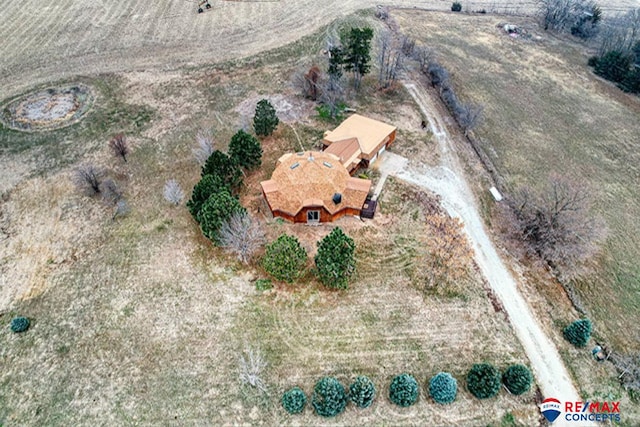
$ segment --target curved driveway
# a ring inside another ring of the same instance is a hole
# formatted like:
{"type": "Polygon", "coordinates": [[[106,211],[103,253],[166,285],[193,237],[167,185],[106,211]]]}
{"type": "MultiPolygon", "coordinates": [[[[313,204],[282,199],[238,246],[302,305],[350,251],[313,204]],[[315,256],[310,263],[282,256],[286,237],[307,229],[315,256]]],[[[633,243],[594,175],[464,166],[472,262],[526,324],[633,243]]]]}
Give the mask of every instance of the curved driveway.
{"type": "MultiPolygon", "coordinates": [[[[473,197],[472,193],[464,178],[464,173],[453,150],[448,134],[441,118],[425,90],[415,83],[405,81],[405,86],[420,107],[421,111],[428,119],[431,130],[436,137],[442,156],[441,164],[434,168],[409,164],[406,160],[392,153],[385,154],[378,165],[383,175],[389,174],[413,184],[423,187],[441,196],[443,206],[451,216],[460,218],[464,225],[464,229],[474,250],[476,262],[496,295],[503,304],[513,328],[523,347],[530,361],[533,372],[544,397],[555,397],[562,401],[580,401],[580,397],[555,346],[539,325],[530,307],[518,289],[517,281],[506,267],[486,231],[473,197]]],[[[572,425],[559,417],[554,426],[572,425]]]]}

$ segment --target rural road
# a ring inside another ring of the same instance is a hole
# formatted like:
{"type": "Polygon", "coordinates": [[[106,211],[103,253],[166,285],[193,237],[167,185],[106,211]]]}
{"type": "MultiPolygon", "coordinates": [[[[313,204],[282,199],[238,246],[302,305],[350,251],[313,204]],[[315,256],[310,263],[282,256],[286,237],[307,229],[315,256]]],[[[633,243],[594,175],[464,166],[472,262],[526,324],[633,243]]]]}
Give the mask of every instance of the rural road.
{"type": "MultiPolygon", "coordinates": [[[[449,135],[432,101],[424,88],[417,83],[405,82],[405,86],[429,122],[430,127],[437,140],[441,153],[441,164],[437,167],[428,168],[424,166],[408,164],[407,160],[392,153],[387,153],[378,166],[382,174],[388,174],[431,191],[441,196],[443,206],[450,215],[461,219],[464,224],[464,229],[475,252],[476,262],[493,290],[504,306],[514,330],[529,358],[534,375],[544,397],[555,397],[562,401],[576,401],[581,399],[555,346],[539,325],[530,307],[518,289],[517,281],[506,267],[488,235],[474,201],[474,197],[464,178],[463,170],[453,150],[449,135]]],[[[562,427],[564,420],[560,416],[553,425],[562,427]]]]}

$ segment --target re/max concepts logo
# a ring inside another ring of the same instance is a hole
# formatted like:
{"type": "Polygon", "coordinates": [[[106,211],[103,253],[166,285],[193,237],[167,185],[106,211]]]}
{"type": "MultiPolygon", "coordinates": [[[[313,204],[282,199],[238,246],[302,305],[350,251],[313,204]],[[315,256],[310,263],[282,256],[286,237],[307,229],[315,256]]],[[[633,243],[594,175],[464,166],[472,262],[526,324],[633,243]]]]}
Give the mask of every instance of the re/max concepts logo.
{"type": "Polygon", "coordinates": [[[620,422],[620,402],[607,401],[603,402],[564,402],[564,406],[558,399],[552,398],[546,398],[540,406],[541,412],[549,422],[553,423],[562,413],[566,421],[578,422],[582,421],[599,422],[609,421],[620,422]]]}

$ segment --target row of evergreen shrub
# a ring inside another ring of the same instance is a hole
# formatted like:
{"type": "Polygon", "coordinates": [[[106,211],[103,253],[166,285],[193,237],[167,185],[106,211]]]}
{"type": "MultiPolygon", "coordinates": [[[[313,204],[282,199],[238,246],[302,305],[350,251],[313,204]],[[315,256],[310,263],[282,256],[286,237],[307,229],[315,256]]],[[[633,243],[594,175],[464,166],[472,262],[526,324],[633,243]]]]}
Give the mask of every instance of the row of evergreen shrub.
{"type": "MultiPolygon", "coordinates": [[[[340,381],[333,377],[323,377],[315,384],[311,399],[311,403],[317,415],[328,417],[333,417],[343,412],[349,400],[360,408],[367,408],[372,404],[376,394],[376,388],[373,382],[367,376],[358,376],[347,391],[340,381]]],[[[519,395],[528,391],[533,380],[531,372],[526,366],[517,364],[508,367],[502,376],[499,370],[492,365],[484,363],[473,365],[467,376],[467,387],[474,396],[480,399],[486,399],[494,396],[499,392],[502,382],[513,395],[519,395]]],[[[419,390],[419,383],[413,375],[407,373],[403,373],[394,377],[389,386],[389,400],[398,406],[407,407],[412,405],[418,400],[419,390]]],[[[429,396],[438,404],[451,404],[457,397],[457,381],[450,373],[440,372],[431,378],[428,385],[429,396]]],[[[296,414],[303,411],[307,402],[307,397],[302,389],[297,386],[286,391],[282,396],[281,403],[285,410],[291,414],[296,414]]]]}

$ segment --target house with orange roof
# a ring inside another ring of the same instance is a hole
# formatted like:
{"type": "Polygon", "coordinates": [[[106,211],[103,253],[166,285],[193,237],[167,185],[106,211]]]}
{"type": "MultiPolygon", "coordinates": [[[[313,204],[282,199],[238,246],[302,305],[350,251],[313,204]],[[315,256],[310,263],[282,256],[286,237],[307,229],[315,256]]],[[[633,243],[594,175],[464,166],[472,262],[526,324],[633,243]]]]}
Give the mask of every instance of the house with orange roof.
{"type": "Polygon", "coordinates": [[[352,177],[337,155],[326,152],[307,151],[298,153],[289,153],[280,157],[271,178],[260,183],[264,197],[274,217],[280,217],[293,222],[314,224],[333,221],[346,215],[359,216],[371,188],[371,180],[352,177]]]}
{"type": "Polygon", "coordinates": [[[394,142],[396,135],[396,127],[358,114],[354,114],[345,119],[335,130],[326,132],[322,141],[324,148],[324,152],[336,155],[344,167],[353,175],[359,166],[368,167],[373,164],[382,153],[394,142]]]}

